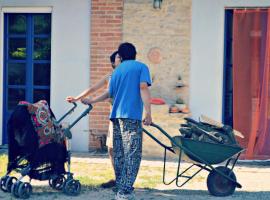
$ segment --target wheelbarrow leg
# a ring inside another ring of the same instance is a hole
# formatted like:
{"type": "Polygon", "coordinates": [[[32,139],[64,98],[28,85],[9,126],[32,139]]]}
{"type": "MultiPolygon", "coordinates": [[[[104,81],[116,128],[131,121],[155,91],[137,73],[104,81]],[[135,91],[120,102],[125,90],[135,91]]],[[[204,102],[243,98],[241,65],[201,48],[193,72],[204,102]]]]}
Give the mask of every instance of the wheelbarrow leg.
{"type": "MultiPolygon", "coordinates": [[[[233,161],[231,169],[232,171],[235,166],[238,160],[241,153],[238,153],[236,157],[233,161]]],[[[228,166],[232,160],[232,158],[230,158],[227,162],[225,166],[228,167],[228,166]]]]}
{"type": "Polygon", "coordinates": [[[203,169],[201,166],[200,169],[198,170],[191,176],[184,175],[186,172],[195,166],[198,166],[194,164],[191,165],[182,172],[180,174],[180,166],[182,154],[182,149],[180,149],[180,152],[178,162],[178,166],[176,178],[176,185],[177,187],[181,187],[183,186],[199,173],[199,172],[203,170],[203,169]],[[179,184],[180,180],[179,182],[180,178],[179,180],[180,177],[185,178],[186,178],[186,182],[185,180],[181,185],[179,184]]]}
{"type": "Polygon", "coordinates": [[[176,177],[170,181],[168,182],[166,182],[166,166],[167,150],[168,149],[164,148],[164,159],[163,176],[163,182],[165,185],[169,185],[175,181],[176,181],[176,185],[177,187],[181,187],[191,180],[194,177],[201,171],[206,168],[204,167],[206,166],[200,166],[193,164],[191,165],[186,169],[182,172],[180,174],[181,164],[182,151],[180,148],[180,153],[179,153],[177,169],[176,177]],[[191,176],[184,175],[187,171],[194,167],[195,166],[197,166],[201,169],[199,169],[191,176]],[[188,179],[185,181],[180,185],[180,180],[181,177],[184,178],[188,179]]]}
{"type": "Polygon", "coordinates": [[[182,172],[182,173],[177,175],[176,182],[177,187],[181,187],[187,183],[188,182],[200,172],[204,169],[202,168],[198,169],[192,176],[188,176],[184,175],[182,175],[193,167],[198,165],[192,164],[194,165],[192,165],[182,172]],[[179,177],[183,177],[187,179],[187,180],[180,185],[179,182],[179,177]]]}
{"type": "MultiPolygon", "coordinates": [[[[164,148],[164,159],[163,174],[163,182],[165,185],[169,185],[177,179],[175,178],[169,182],[166,182],[165,178],[166,180],[165,176],[166,178],[166,164],[167,150],[168,149],[164,148]]],[[[181,161],[178,161],[178,167],[180,165],[179,162],[181,161]]]]}

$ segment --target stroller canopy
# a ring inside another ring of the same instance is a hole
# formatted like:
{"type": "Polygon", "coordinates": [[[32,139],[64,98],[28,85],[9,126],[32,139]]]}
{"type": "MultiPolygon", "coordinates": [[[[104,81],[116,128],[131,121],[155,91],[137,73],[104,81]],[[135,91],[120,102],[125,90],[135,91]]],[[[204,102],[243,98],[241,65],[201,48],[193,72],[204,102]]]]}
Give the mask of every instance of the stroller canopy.
{"type": "Polygon", "coordinates": [[[27,109],[31,117],[31,120],[33,124],[35,130],[38,135],[39,141],[39,148],[43,147],[43,146],[53,142],[57,142],[58,143],[63,144],[64,138],[64,133],[59,124],[57,124],[56,120],[48,104],[45,100],[41,100],[33,104],[30,103],[25,101],[20,101],[18,105],[23,106],[27,106],[27,109]]]}

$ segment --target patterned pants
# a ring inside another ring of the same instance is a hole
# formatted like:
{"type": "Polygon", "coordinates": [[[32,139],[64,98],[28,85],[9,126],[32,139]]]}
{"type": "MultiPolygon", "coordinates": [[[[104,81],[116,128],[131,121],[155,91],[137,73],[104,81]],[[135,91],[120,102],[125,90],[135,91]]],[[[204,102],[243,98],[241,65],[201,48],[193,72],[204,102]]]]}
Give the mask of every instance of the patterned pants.
{"type": "Polygon", "coordinates": [[[134,190],[133,185],[136,179],[140,164],[142,155],[142,125],[140,120],[124,119],[113,119],[113,153],[114,165],[116,181],[116,186],[119,192],[123,194],[129,194],[134,190]]]}

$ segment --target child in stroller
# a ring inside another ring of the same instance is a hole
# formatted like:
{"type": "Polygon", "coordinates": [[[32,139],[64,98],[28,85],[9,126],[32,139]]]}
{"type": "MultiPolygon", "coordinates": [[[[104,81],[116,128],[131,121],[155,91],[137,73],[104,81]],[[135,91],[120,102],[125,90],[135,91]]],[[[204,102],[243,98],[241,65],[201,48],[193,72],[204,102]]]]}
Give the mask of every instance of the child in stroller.
{"type": "Polygon", "coordinates": [[[80,192],[81,186],[79,181],[73,179],[73,175],[70,171],[70,160],[71,154],[69,148],[69,140],[72,136],[70,130],[81,118],[88,114],[92,107],[91,105],[70,125],[65,129],[61,127],[60,122],[77,107],[76,103],[60,120],[56,121],[56,120],[46,101],[42,100],[34,104],[31,104],[27,102],[20,102],[13,112],[8,122],[8,159],[7,172],[5,176],[0,179],[0,188],[5,192],[11,192],[15,197],[24,198],[29,198],[32,191],[32,187],[30,183],[21,181],[27,175],[30,179],[43,180],[49,180],[49,185],[56,190],[60,190],[69,195],[78,195],[80,192]],[[18,171],[22,176],[18,178],[9,175],[13,170],[18,171]],[[65,170],[65,163],[67,163],[68,171],[65,170]]]}

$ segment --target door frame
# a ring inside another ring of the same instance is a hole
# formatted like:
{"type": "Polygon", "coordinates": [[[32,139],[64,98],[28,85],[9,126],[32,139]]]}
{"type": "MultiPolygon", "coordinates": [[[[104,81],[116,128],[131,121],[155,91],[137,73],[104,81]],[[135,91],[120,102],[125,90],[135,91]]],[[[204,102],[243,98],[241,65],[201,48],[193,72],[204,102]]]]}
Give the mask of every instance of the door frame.
{"type": "Polygon", "coordinates": [[[3,134],[4,126],[3,128],[4,115],[3,111],[4,101],[4,56],[4,30],[5,25],[4,22],[4,14],[9,13],[52,13],[52,8],[51,6],[47,6],[45,7],[2,7],[0,13],[0,60],[0,75],[1,73],[0,84],[2,89],[2,93],[0,96],[0,105],[0,127],[3,127],[1,128],[0,129],[0,145],[4,144],[3,143],[3,134]]]}
{"type": "Polygon", "coordinates": [[[232,59],[232,44],[233,46],[232,34],[233,28],[232,30],[233,22],[233,9],[227,9],[226,7],[224,14],[224,44],[224,51],[223,72],[223,90],[222,111],[222,122],[227,125],[229,125],[233,127],[233,96],[232,79],[232,72],[230,75],[229,70],[230,72],[229,67],[232,71],[233,66],[232,59]],[[228,95],[231,95],[231,99],[226,97],[228,97],[228,95]],[[231,63],[230,64],[229,58],[231,59],[231,63]],[[231,83],[230,83],[226,81],[231,81],[231,83]]]}

